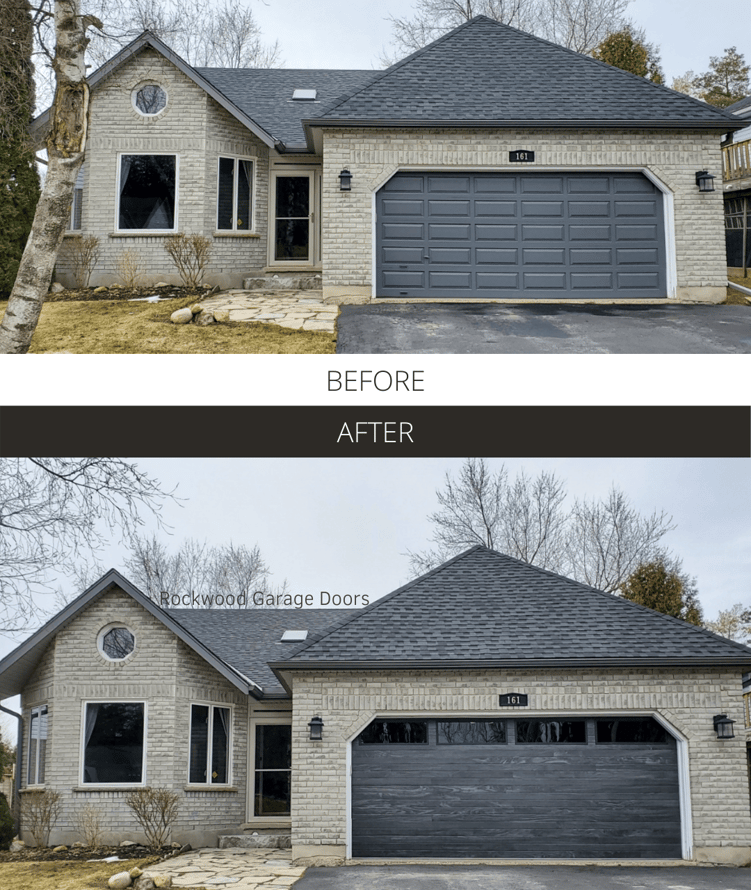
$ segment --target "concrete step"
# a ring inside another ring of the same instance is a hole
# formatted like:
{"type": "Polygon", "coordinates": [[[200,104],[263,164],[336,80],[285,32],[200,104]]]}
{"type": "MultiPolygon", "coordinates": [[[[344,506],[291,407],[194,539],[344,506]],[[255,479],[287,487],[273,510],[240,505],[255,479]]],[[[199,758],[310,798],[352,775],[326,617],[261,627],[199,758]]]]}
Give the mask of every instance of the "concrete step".
{"type": "Polygon", "coordinates": [[[287,849],[291,848],[291,833],[246,831],[238,834],[219,836],[219,848],[223,849],[232,847],[249,849],[256,848],[270,848],[287,849]]]}
{"type": "Polygon", "coordinates": [[[243,280],[243,290],[273,290],[277,289],[296,290],[318,290],[322,288],[322,275],[309,273],[298,275],[272,275],[248,277],[243,280]]]}

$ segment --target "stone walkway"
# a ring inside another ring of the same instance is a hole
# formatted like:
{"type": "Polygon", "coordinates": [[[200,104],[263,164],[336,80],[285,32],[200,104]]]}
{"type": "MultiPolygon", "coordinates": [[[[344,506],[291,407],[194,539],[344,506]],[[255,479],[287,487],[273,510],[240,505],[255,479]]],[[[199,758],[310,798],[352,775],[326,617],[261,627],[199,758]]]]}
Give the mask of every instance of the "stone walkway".
{"type": "Polygon", "coordinates": [[[235,322],[264,322],[296,330],[334,332],[339,309],[339,305],[322,302],[321,291],[309,290],[304,291],[279,289],[271,291],[265,290],[228,290],[202,300],[200,305],[212,312],[217,320],[227,320],[235,322]],[[221,318],[222,312],[228,312],[228,316],[221,318]]]}
{"type": "Polygon", "coordinates": [[[230,890],[287,890],[305,873],[305,868],[291,866],[291,851],[276,849],[249,849],[234,847],[223,849],[209,848],[192,851],[143,869],[150,875],[166,874],[172,876],[172,886],[176,888],[203,887],[230,890]]]}

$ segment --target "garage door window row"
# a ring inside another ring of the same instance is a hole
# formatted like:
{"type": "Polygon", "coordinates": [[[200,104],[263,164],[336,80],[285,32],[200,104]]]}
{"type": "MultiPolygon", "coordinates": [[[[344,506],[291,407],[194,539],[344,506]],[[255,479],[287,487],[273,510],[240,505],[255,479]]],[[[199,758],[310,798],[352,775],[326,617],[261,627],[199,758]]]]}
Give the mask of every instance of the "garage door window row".
{"type": "Polygon", "coordinates": [[[363,730],[356,740],[356,744],[426,745],[549,744],[651,744],[669,744],[670,737],[666,730],[651,717],[638,717],[612,718],[569,719],[559,718],[506,720],[461,719],[455,720],[415,721],[376,720],[363,730]]]}

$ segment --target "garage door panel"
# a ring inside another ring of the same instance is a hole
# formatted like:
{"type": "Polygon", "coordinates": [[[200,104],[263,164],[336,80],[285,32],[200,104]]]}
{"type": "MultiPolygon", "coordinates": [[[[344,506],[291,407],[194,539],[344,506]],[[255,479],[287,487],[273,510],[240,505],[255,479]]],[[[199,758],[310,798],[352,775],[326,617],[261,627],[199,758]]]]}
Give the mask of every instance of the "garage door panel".
{"type": "Polygon", "coordinates": [[[421,272],[400,271],[390,271],[385,274],[385,281],[387,286],[400,288],[409,287],[422,287],[424,284],[424,274],[421,272]]]}
{"type": "Polygon", "coordinates": [[[352,744],[352,835],[354,856],[412,857],[575,858],[680,858],[681,842],[676,743],[668,737],[656,743],[594,743],[594,720],[589,719],[589,744],[513,744],[516,734],[507,720],[506,743],[480,744],[436,744],[436,721],[428,721],[428,744],[352,744]]]}
{"type": "Polygon", "coordinates": [[[431,271],[429,274],[429,286],[437,288],[448,288],[466,289],[470,288],[472,284],[472,275],[468,272],[464,273],[456,272],[437,272],[431,271]]]}
{"type": "Polygon", "coordinates": [[[377,294],[414,297],[451,296],[448,273],[456,271],[457,297],[490,297],[495,289],[499,296],[550,299],[634,299],[665,298],[667,277],[663,198],[658,189],[640,173],[450,173],[397,174],[377,193],[377,294]],[[424,275],[411,286],[394,274],[403,264],[419,265],[424,275]],[[543,274],[552,266],[563,275],[552,279],[528,277],[543,274]],[[413,245],[415,249],[407,255],[398,250],[413,245]],[[530,249],[541,251],[536,257],[526,252],[530,249]],[[630,277],[630,273],[644,273],[642,278],[630,277]]]}

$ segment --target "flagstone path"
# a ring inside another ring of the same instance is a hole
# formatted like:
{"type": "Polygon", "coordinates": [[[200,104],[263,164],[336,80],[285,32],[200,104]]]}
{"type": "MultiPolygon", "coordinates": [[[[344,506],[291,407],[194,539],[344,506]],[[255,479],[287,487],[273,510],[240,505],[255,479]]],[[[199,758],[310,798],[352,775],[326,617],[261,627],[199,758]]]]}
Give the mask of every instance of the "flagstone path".
{"type": "Polygon", "coordinates": [[[334,332],[339,309],[339,305],[323,302],[319,291],[308,290],[304,291],[278,289],[272,291],[250,290],[230,290],[205,298],[199,304],[214,313],[226,311],[230,314],[224,320],[236,322],[265,322],[296,330],[334,332]]]}
{"type": "Polygon", "coordinates": [[[291,851],[276,849],[249,849],[234,847],[225,849],[209,848],[196,850],[145,868],[143,872],[151,875],[166,874],[172,876],[172,887],[179,888],[204,887],[219,890],[287,890],[305,873],[305,868],[291,866],[291,851]]]}

